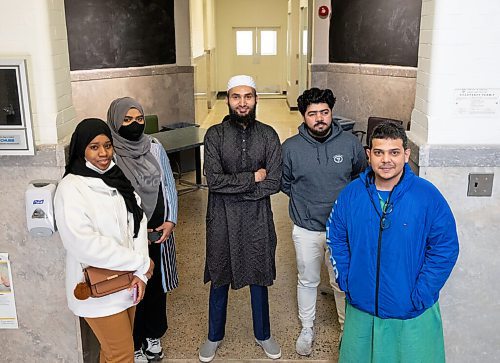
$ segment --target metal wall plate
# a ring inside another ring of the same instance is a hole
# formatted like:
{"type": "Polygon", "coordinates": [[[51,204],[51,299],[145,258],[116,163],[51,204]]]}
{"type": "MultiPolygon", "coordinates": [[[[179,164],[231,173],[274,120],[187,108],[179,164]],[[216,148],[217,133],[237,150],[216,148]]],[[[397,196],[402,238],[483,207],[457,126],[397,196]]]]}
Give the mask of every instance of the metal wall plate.
{"type": "Polygon", "coordinates": [[[469,179],[467,196],[492,196],[492,191],[494,174],[469,174],[469,179]]]}

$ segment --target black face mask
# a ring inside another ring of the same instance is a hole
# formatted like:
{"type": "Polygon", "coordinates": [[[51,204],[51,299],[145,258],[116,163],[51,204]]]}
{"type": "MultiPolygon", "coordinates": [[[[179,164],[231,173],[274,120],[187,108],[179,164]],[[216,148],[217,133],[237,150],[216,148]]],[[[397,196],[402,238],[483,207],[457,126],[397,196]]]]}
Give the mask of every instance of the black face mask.
{"type": "Polygon", "coordinates": [[[142,135],[145,127],[145,124],[138,124],[140,123],[134,121],[129,125],[125,126],[121,126],[118,131],[119,135],[130,141],[138,141],[142,135]]]}

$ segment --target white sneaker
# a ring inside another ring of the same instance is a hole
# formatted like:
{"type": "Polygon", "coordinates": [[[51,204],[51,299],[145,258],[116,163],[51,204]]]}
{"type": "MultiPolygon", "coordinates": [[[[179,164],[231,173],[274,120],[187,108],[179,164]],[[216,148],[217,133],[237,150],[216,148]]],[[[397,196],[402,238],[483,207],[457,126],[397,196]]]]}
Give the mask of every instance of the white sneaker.
{"type": "Polygon", "coordinates": [[[134,363],[147,363],[149,362],[146,356],[142,350],[143,349],[139,349],[134,352],[134,363]]]}
{"type": "Polygon", "coordinates": [[[157,361],[161,360],[164,356],[163,350],[161,344],[161,342],[159,338],[146,338],[146,340],[144,344],[143,345],[143,351],[145,355],[149,361],[157,361]]]}
{"type": "Polygon", "coordinates": [[[305,356],[309,356],[312,352],[312,345],[315,337],[314,334],[313,328],[305,327],[303,328],[302,328],[301,332],[296,342],[296,352],[300,355],[305,356]]]}

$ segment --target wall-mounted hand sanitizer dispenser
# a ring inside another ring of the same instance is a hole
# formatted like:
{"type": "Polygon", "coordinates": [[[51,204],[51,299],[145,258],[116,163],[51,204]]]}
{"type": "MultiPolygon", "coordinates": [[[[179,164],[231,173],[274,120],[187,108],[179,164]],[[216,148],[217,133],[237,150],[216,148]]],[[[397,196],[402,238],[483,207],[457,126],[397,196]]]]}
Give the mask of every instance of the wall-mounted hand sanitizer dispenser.
{"type": "Polygon", "coordinates": [[[54,216],[54,210],[53,201],[56,189],[57,181],[45,180],[35,180],[30,182],[26,191],[26,209],[27,227],[31,235],[37,237],[47,237],[56,231],[54,216]]]}

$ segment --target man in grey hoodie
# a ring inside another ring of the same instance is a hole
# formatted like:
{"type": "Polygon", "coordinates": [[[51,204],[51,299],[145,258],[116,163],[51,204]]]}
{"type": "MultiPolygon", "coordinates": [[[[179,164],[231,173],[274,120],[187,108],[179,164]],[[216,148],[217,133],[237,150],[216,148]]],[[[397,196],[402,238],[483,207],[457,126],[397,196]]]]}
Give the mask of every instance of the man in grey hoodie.
{"type": "Polygon", "coordinates": [[[334,120],[332,112],[336,99],[332,91],[328,89],[311,88],[298,97],[298,107],[305,121],[299,127],[299,133],[285,141],[282,146],[283,170],[281,190],[289,196],[289,214],[294,224],[292,235],[295,247],[298,273],[297,293],[299,316],[302,325],[302,329],[296,343],[296,352],[301,355],[311,355],[314,338],[314,324],[317,294],[317,288],[320,283],[320,274],[322,263],[326,264],[329,273],[330,283],[333,289],[339,321],[342,330],[345,314],[345,296],[336,283],[326,244],[326,223],[333,204],[341,190],[367,166],[366,154],[359,140],[351,132],[344,132],[340,124],[334,120]]]}

